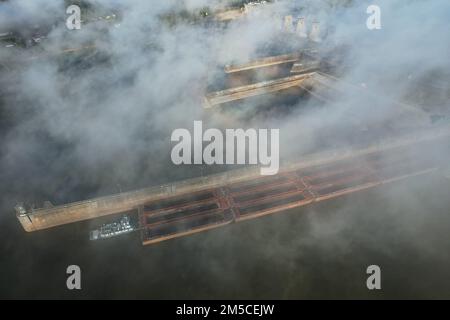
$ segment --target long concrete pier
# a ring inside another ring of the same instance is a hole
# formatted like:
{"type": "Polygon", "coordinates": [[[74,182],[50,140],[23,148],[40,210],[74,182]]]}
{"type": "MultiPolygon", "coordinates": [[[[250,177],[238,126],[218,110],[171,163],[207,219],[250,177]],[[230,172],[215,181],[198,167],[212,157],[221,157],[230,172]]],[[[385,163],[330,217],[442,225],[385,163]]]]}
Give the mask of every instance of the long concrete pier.
{"type": "Polygon", "coordinates": [[[260,82],[255,84],[246,85],[210,93],[205,96],[204,103],[204,108],[210,108],[225,103],[244,99],[265,94],[272,93],[288,89],[299,85],[307,79],[313,76],[316,72],[312,72],[303,74],[291,76],[279,79],[260,82]]]}
{"type": "MultiPolygon", "coordinates": [[[[85,220],[93,219],[109,215],[136,210],[149,203],[179,196],[245,182],[260,177],[259,166],[246,169],[233,171],[212,175],[200,178],[191,179],[169,184],[128,192],[77,202],[45,208],[33,209],[28,210],[22,206],[16,206],[17,217],[25,230],[30,232],[85,220]]],[[[300,161],[284,164],[280,170],[279,175],[295,170],[317,166],[380,152],[388,154],[392,150],[407,146],[420,149],[422,145],[442,144],[443,140],[448,142],[450,138],[450,127],[430,129],[405,136],[387,140],[359,149],[348,149],[332,150],[306,156],[300,161]]]]}

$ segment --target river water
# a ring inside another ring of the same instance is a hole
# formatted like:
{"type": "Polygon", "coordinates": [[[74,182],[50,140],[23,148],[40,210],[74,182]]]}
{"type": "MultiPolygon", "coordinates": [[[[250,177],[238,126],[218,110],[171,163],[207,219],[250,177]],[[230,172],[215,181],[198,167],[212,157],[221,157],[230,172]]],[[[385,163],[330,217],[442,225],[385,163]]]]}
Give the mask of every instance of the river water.
{"type": "Polygon", "coordinates": [[[307,207],[149,246],[141,246],[138,234],[131,234],[109,240],[92,242],[88,240],[88,224],[71,225],[36,233],[25,233],[15,218],[8,199],[2,201],[0,247],[1,256],[0,298],[135,298],[156,299],[229,298],[246,299],[375,298],[450,298],[450,283],[448,275],[450,264],[450,222],[449,199],[450,181],[437,174],[429,176],[416,178],[392,185],[384,189],[378,188],[307,207]],[[382,290],[370,292],[366,287],[366,267],[374,264],[380,266],[382,290]],[[66,290],[66,267],[73,264],[81,267],[81,290],[66,290]]]}

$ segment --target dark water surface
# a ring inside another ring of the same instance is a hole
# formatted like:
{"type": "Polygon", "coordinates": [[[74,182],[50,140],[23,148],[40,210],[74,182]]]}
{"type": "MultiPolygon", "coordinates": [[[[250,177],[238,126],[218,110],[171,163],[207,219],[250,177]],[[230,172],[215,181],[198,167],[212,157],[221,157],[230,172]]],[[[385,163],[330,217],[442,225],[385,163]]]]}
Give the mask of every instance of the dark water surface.
{"type": "Polygon", "coordinates": [[[0,298],[159,298],[180,299],[203,298],[294,299],[317,298],[450,298],[450,181],[436,175],[412,179],[383,189],[379,188],[299,209],[149,246],[141,246],[138,233],[109,240],[93,242],[88,240],[87,224],[70,225],[38,233],[25,233],[17,221],[8,200],[2,201],[0,244],[0,298]],[[66,289],[66,267],[72,264],[80,265],[82,272],[82,291],[70,291],[66,289]],[[382,274],[382,290],[375,292],[366,289],[366,267],[373,264],[380,265],[382,274]]]}

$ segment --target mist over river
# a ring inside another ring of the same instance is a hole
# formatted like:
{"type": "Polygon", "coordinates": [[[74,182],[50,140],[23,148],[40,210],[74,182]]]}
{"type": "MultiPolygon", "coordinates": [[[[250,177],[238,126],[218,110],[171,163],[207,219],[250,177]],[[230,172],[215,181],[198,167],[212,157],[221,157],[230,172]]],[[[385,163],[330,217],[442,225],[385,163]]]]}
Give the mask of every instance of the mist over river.
{"type": "Polygon", "coordinates": [[[448,128],[450,116],[450,0],[417,1],[379,0],[382,29],[369,30],[367,8],[373,1],[329,0],[276,1],[240,19],[224,22],[213,18],[204,7],[216,5],[221,9],[238,1],[204,0],[127,1],[89,0],[108,18],[96,19],[98,11],[87,17],[80,30],[69,30],[65,23],[67,2],[50,0],[0,1],[0,41],[0,66],[0,298],[127,299],[251,299],[450,298],[450,183],[449,174],[450,144],[414,153],[414,159],[400,158],[399,165],[406,167],[415,161],[445,164],[432,173],[299,208],[144,247],[138,232],[100,241],[89,241],[89,230],[99,226],[98,221],[83,222],[31,233],[25,232],[15,216],[14,206],[23,201],[27,207],[42,207],[47,200],[56,205],[148,187],[228,170],[231,166],[175,165],[171,158],[171,132],[184,127],[191,131],[194,121],[203,121],[205,128],[230,129],[279,129],[280,165],[322,150],[359,148],[402,135],[409,136],[440,126],[448,128]],[[263,95],[211,108],[203,108],[205,95],[246,84],[260,86],[292,75],[296,61],[268,70],[234,77],[226,74],[227,67],[274,56],[294,54],[311,51],[321,73],[327,64],[328,81],[301,91],[298,83],[281,94],[263,95]],[[81,269],[81,290],[66,289],[66,267],[77,264],[81,269]],[[372,264],[381,267],[381,290],[368,290],[366,268],[372,264]],[[315,40],[300,37],[297,28],[303,24],[315,30],[315,40]],[[21,47],[12,35],[30,40],[34,45],[21,47]]]}

